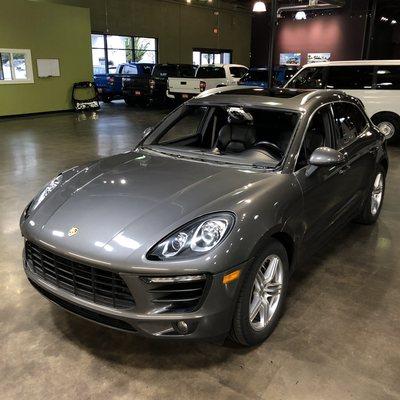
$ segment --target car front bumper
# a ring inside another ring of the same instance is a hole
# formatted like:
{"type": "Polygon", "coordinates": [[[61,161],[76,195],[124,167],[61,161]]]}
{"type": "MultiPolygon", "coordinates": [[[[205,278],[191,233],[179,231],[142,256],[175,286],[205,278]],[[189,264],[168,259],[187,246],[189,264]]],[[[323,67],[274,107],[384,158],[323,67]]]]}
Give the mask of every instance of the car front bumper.
{"type": "Polygon", "coordinates": [[[223,284],[223,277],[233,271],[239,269],[244,272],[249,265],[249,261],[243,263],[222,273],[208,276],[207,287],[202,300],[198,308],[190,312],[163,312],[155,308],[153,303],[149,299],[145,291],[141,277],[133,274],[120,274],[137,302],[131,309],[117,309],[92,302],[77,296],[50,283],[34,272],[28,265],[24,255],[24,270],[31,284],[44,296],[54,303],[72,313],[105,326],[146,336],[155,338],[196,339],[220,339],[226,336],[230,329],[232,317],[239,289],[244,273],[241,274],[239,279],[228,284],[223,284]],[[179,321],[187,327],[186,331],[179,330],[179,321]]]}

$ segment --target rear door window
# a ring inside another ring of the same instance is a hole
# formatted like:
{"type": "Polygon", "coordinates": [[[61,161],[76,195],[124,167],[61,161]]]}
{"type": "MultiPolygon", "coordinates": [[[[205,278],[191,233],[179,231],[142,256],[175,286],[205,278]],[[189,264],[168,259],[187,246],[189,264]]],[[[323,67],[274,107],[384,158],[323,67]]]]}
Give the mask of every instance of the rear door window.
{"type": "Polygon", "coordinates": [[[324,73],[326,69],[325,67],[311,67],[305,68],[289,83],[288,87],[305,89],[313,89],[324,88],[324,73]]]}
{"type": "Polygon", "coordinates": [[[333,103],[334,120],[337,128],[338,135],[337,142],[337,147],[340,148],[344,147],[354,140],[358,136],[366,129],[368,123],[363,113],[354,104],[348,103],[333,103]]]}
{"type": "Polygon", "coordinates": [[[224,68],[220,67],[213,67],[207,66],[209,67],[199,67],[197,71],[196,77],[199,78],[225,78],[226,76],[224,68]]]}
{"type": "Polygon", "coordinates": [[[241,79],[242,84],[243,82],[262,81],[267,81],[268,77],[267,71],[265,70],[254,70],[247,72],[241,79]]]}
{"type": "Polygon", "coordinates": [[[122,74],[126,74],[137,75],[138,73],[137,67],[132,65],[125,65],[122,70],[122,74]]]}
{"type": "Polygon", "coordinates": [[[378,66],[376,73],[376,89],[395,90],[400,90],[400,66],[378,66]]]}
{"type": "Polygon", "coordinates": [[[153,66],[149,65],[141,65],[140,68],[141,68],[141,72],[143,75],[150,76],[152,74],[153,66]]]}
{"type": "Polygon", "coordinates": [[[179,73],[179,77],[190,78],[194,77],[197,69],[197,67],[193,65],[180,65],[178,69],[179,73]]]}
{"type": "Polygon", "coordinates": [[[326,88],[329,89],[355,89],[353,90],[371,89],[373,84],[374,66],[330,66],[328,72],[326,88]]]}
{"type": "Polygon", "coordinates": [[[178,75],[178,69],[176,65],[158,65],[154,67],[153,75],[154,77],[159,78],[177,77],[178,75]]]}
{"type": "Polygon", "coordinates": [[[230,72],[233,78],[241,78],[246,74],[247,70],[246,68],[240,67],[230,67],[230,72]]]}

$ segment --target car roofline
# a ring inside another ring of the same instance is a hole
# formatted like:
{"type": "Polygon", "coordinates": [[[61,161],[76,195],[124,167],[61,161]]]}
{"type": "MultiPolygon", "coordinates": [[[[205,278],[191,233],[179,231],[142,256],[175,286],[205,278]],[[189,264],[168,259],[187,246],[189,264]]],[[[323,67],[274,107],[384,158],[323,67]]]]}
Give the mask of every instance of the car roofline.
{"type": "Polygon", "coordinates": [[[278,89],[272,90],[261,88],[255,88],[254,86],[240,85],[242,86],[216,88],[204,92],[187,102],[188,105],[219,105],[223,106],[229,104],[237,106],[247,106],[263,108],[271,108],[297,112],[302,111],[314,102],[325,101],[335,101],[338,96],[348,98],[352,98],[341,90],[329,89],[302,90],[290,89],[278,89]],[[278,94],[297,93],[292,96],[285,97],[278,94]],[[276,92],[278,95],[272,95],[276,92]],[[268,96],[271,92],[272,96],[268,96]]]}

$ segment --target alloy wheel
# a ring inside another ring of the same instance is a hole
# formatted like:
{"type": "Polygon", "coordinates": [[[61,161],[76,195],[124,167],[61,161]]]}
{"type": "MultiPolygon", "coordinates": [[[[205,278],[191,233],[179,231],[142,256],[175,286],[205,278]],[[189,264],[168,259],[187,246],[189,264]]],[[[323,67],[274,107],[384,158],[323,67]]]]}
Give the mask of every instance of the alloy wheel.
{"type": "Polygon", "coordinates": [[[380,171],[377,175],[374,182],[371,198],[371,214],[375,216],[378,212],[380,208],[382,202],[383,192],[383,175],[380,171]]]}
{"type": "Polygon", "coordinates": [[[279,304],[281,296],[284,274],[282,261],[278,255],[269,255],[262,263],[256,275],[249,303],[249,321],[252,328],[256,331],[262,331],[267,325],[275,314],[279,304]]]}
{"type": "Polygon", "coordinates": [[[396,129],[394,125],[391,122],[386,121],[379,123],[378,126],[377,126],[379,130],[385,137],[390,138],[395,134],[396,129]]]}

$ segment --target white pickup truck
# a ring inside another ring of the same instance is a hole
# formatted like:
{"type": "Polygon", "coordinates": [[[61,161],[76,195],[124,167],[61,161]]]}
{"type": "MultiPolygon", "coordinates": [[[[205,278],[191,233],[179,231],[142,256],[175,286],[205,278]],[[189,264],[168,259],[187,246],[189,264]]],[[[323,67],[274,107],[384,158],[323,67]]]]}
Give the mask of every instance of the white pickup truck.
{"type": "Polygon", "coordinates": [[[223,64],[219,65],[200,66],[197,70],[194,78],[168,78],[168,85],[167,96],[179,101],[185,101],[197,95],[206,90],[221,87],[236,85],[240,79],[248,70],[248,68],[242,65],[236,64],[223,64]]]}

